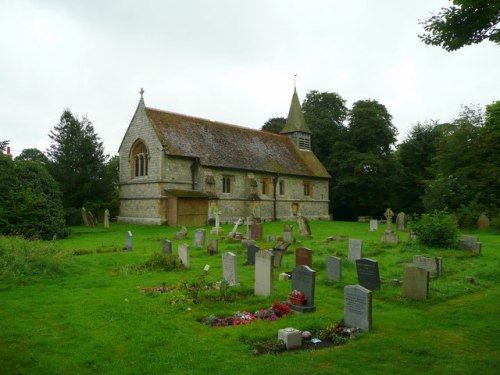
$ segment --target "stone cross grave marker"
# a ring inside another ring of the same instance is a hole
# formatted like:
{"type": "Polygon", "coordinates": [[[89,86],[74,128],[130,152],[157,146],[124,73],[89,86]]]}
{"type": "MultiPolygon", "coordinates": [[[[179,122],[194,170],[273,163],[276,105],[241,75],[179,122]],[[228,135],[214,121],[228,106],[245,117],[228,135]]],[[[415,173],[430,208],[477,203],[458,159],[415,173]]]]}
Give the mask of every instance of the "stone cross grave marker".
{"type": "Polygon", "coordinates": [[[406,298],[417,300],[423,300],[427,299],[428,295],[429,283],[429,272],[424,269],[414,265],[406,265],[404,269],[403,282],[403,287],[402,296],[406,298]]]}
{"type": "Polygon", "coordinates": [[[396,223],[397,229],[402,231],[405,230],[406,230],[406,220],[407,222],[406,216],[404,212],[400,212],[396,217],[396,223]]]}
{"type": "Polygon", "coordinates": [[[358,284],[370,290],[379,289],[381,284],[380,281],[378,262],[374,260],[366,258],[356,259],[356,265],[358,280],[358,284]]]}
{"type": "Polygon", "coordinates": [[[378,220],[373,220],[373,219],[369,222],[370,224],[369,231],[377,231],[378,229],[378,220]]]}
{"type": "Polygon", "coordinates": [[[237,259],[236,255],[231,252],[227,252],[222,255],[223,269],[223,278],[228,282],[230,286],[238,285],[239,283],[238,279],[237,266],[237,259]]]}
{"type": "Polygon", "coordinates": [[[255,271],[254,292],[255,296],[269,296],[272,294],[273,286],[273,281],[272,277],[273,271],[273,255],[271,251],[265,250],[259,250],[255,255],[255,271]]]}
{"type": "Polygon", "coordinates": [[[106,209],[104,213],[104,216],[103,225],[105,229],[109,229],[110,227],[110,221],[109,223],[110,217],[110,213],[108,209],[106,209]]]}
{"type": "Polygon", "coordinates": [[[289,224],[285,224],[283,231],[283,241],[290,243],[294,242],[293,241],[293,227],[289,224]]]}
{"type": "Polygon", "coordinates": [[[189,245],[184,243],[178,245],[178,256],[182,263],[185,268],[190,268],[190,262],[189,245]]]}
{"type": "Polygon", "coordinates": [[[163,253],[166,254],[172,254],[172,242],[170,240],[166,239],[162,241],[162,245],[163,253]]]}
{"type": "Polygon", "coordinates": [[[386,229],[382,237],[381,241],[384,243],[394,244],[398,244],[399,242],[399,237],[392,229],[392,218],[394,215],[393,211],[389,208],[388,207],[384,214],[387,220],[385,221],[387,222],[386,229]]]}
{"type": "Polygon", "coordinates": [[[133,247],[132,242],[132,238],[133,236],[131,231],[128,231],[126,235],[126,243],[125,250],[128,251],[132,251],[133,247]]]}
{"type": "Polygon", "coordinates": [[[238,218],[238,220],[236,221],[234,226],[232,230],[229,234],[229,238],[234,238],[236,236],[238,228],[242,224],[243,220],[242,218],[238,218]]]}
{"type": "Polygon", "coordinates": [[[349,239],[348,258],[350,261],[354,262],[358,259],[362,258],[362,240],[356,239],[349,239]]]}
{"type": "Polygon", "coordinates": [[[427,257],[418,255],[414,255],[413,258],[413,265],[424,269],[433,274],[440,274],[442,271],[442,258],[440,257],[427,257]]]}
{"type": "Polygon", "coordinates": [[[372,327],[372,292],[369,290],[359,285],[349,285],[344,287],[344,322],[347,327],[354,327],[359,329],[364,332],[370,331],[372,327]]]}
{"type": "Polygon", "coordinates": [[[305,306],[292,305],[292,310],[299,312],[313,312],[316,308],[314,304],[315,290],[315,282],[316,272],[306,265],[299,265],[292,270],[292,283],[291,290],[297,290],[305,295],[307,301],[305,306]]]}
{"type": "Polygon", "coordinates": [[[217,253],[218,253],[218,239],[210,238],[209,240],[208,238],[207,253],[207,254],[211,256],[217,253]]]}
{"type": "Polygon", "coordinates": [[[255,260],[256,254],[260,249],[258,246],[254,245],[249,245],[247,251],[247,264],[252,265],[256,264],[255,263],[255,260]]]}
{"type": "Polygon", "coordinates": [[[341,258],[334,256],[328,256],[326,259],[326,267],[327,277],[329,281],[341,281],[342,277],[342,262],[341,258]]]}
{"type": "Polygon", "coordinates": [[[217,206],[215,206],[212,208],[212,212],[215,218],[215,227],[212,228],[211,233],[211,234],[215,234],[218,235],[223,233],[224,232],[220,226],[220,219],[221,209],[217,206]]]}
{"type": "Polygon", "coordinates": [[[297,248],[295,252],[296,266],[305,265],[311,267],[312,267],[312,250],[311,250],[307,248],[297,248]]]}
{"type": "Polygon", "coordinates": [[[194,243],[194,247],[197,248],[201,248],[205,247],[206,234],[206,230],[204,229],[196,229],[195,232],[194,243]]]}

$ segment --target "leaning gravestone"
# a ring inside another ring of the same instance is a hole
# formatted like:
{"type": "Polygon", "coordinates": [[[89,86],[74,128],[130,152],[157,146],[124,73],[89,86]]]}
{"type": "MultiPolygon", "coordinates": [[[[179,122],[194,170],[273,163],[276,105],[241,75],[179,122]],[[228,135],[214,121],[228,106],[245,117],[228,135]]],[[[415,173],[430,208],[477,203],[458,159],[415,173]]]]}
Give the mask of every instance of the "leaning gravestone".
{"type": "Polygon", "coordinates": [[[131,231],[128,231],[126,237],[126,243],[125,250],[128,251],[132,251],[133,248],[132,243],[132,238],[133,236],[131,231]]]}
{"type": "Polygon", "coordinates": [[[403,289],[402,296],[406,298],[417,300],[423,300],[427,299],[429,286],[429,272],[422,268],[412,265],[406,265],[404,269],[403,284],[403,289]]]}
{"type": "Polygon", "coordinates": [[[397,244],[400,242],[399,236],[392,231],[392,218],[394,214],[390,208],[387,208],[387,209],[384,214],[387,220],[386,221],[386,229],[381,239],[382,243],[397,244]]]}
{"type": "Polygon", "coordinates": [[[312,267],[312,250],[311,250],[307,248],[297,248],[295,252],[296,258],[296,266],[305,265],[311,267],[312,267]]]}
{"type": "Polygon", "coordinates": [[[163,240],[162,243],[163,247],[162,245],[163,253],[166,254],[172,254],[172,242],[169,240],[163,240]]]}
{"type": "Polygon", "coordinates": [[[358,278],[358,284],[370,290],[380,289],[380,280],[378,262],[374,260],[366,258],[356,259],[356,266],[358,278]]]}
{"type": "Polygon", "coordinates": [[[81,213],[82,219],[84,223],[85,226],[89,226],[88,218],[87,216],[87,212],[85,208],[83,206],[81,209],[81,213]]]}
{"type": "Polygon", "coordinates": [[[341,281],[342,277],[342,262],[341,258],[333,256],[328,256],[326,259],[326,267],[327,277],[329,281],[341,281]]]}
{"type": "Polygon", "coordinates": [[[315,311],[316,307],[314,306],[315,284],[315,277],[316,272],[306,265],[300,265],[292,270],[292,283],[291,290],[297,290],[302,293],[303,293],[307,301],[305,306],[293,305],[291,306],[292,310],[299,312],[311,312],[315,311]]]}
{"type": "Polygon", "coordinates": [[[211,256],[217,253],[218,251],[218,240],[213,238],[210,238],[208,241],[207,251],[208,255],[212,255],[211,256]]]}
{"type": "Polygon", "coordinates": [[[358,259],[362,258],[362,240],[356,239],[349,239],[348,259],[353,262],[354,262],[358,259]]]}
{"type": "Polygon", "coordinates": [[[110,217],[110,213],[108,209],[106,209],[104,213],[103,225],[105,229],[109,229],[110,227],[110,221],[109,223],[110,217]]]}
{"type": "Polygon", "coordinates": [[[182,227],[180,231],[175,234],[175,239],[178,240],[185,240],[187,238],[187,234],[188,232],[186,226],[182,227]]]}
{"type": "Polygon", "coordinates": [[[255,255],[255,273],[254,292],[255,296],[269,296],[272,294],[273,284],[272,273],[273,275],[273,255],[271,251],[265,250],[259,250],[255,255]]]}
{"type": "Polygon", "coordinates": [[[228,282],[230,286],[238,285],[239,283],[238,279],[237,266],[237,259],[236,255],[231,252],[227,252],[222,255],[223,269],[223,278],[228,282]]]}
{"type": "Polygon", "coordinates": [[[273,251],[274,256],[273,267],[276,268],[280,268],[283,256],[283,251],[275,249],[273,251]]]}
{"type": "Polygon", "coordinates": [[[406,220],[407,222],[406,216],[404,212],[400,212],[396,217],[396,223],[397,229],[402,231],[405,230],[406,230],[406,220]]]}
{"type": "Polygon", "coordinates": [[[372,327],[372,292],[369,290],[359,285],[350,285],[344,287],[344,322],[347,327],[354,327],[359,329],[364,332],[370,331],[372,327]]]}
{"type": "Polygon", "coordinates": [[[185,268],[190,268],[190,262],[189,245],[188,245],[184,243],[183,244],[179,244],[178,249],[178,256],[182,263],[185,268]]]}
{"type": "Polygon", "coordinates": [[[301,216],[298,217],[297,222],[299,229],[300,235],[303,237],[310,237],[312,234],[309,222],[307,218],[301,215],[301,216]]]}
{"type": "Polygon", "coordinates": [[[413,258],[413,265],[424,269],[431,273],[436,274],[440,274],[442,271],[442,258],[440,257],[428,257],[416,255],[414,255],[413,258]]]}
{"type": "Polygon", "coordinates": [[[378,222],[379,221],[371,219],[369,223],[370,223],[369,231],[377,231],[378,229],[378,222]]]}
{"type": "Polygon", "coordinates": [[[254,245],[249,245],[247,251],[247,264],[252,265],[256,264],[255,263],[255,260],[256,254],[260,249],[258,246],[254,245]]]}
{"type": "Polygon", "coordinates": [[[197,248],[202,248],[205,246],[206,234],[206,230],[204,229],[197,229],[195,230],[194,243],[194,247],[197,248]]]}

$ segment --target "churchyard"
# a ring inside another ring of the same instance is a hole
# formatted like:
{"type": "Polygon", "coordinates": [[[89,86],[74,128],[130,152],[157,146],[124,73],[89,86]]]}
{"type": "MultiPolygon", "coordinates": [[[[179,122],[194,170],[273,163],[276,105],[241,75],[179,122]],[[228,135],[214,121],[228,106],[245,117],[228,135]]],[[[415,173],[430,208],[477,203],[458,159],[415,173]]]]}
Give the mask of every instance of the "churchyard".
{"type": "MultiPolygon", "coordinates": [[[[478,239],[464,238],[460,249],[429,248],[409,240],[409,232],[391,226],[400,243],[382,243],[387,224],[311,221],[312,236],[302,236],[297,223],[290,222],[292,233],[284,231],[284,222],[265,223],[251,230],[253,238],[243,245],[239,239],[228,239],[235,226],[226,224],[216,231],[211,228],[187,228],[187,235],[178,228],[111,223],[110,227],[73,227],[71,236],[63,240],[30,243],[10,238],[0,238],[0,259],[3,263],[0,283],[0,372],[7,374],[263,374],[405,374],[413,372],[432,374],[496,374],[500,365],[500,343],[498,323],[500,294],[498,283],[500,237],[492,231],[469,231],[461,233],[478,239]],[[325,347],[303,340],[294,330],[311,332],[313,338],[345,317],[347,326],[358,326],[360,332],[344,343],[325,347]],[[305,306],[293,306],[294,312],[272,320],[249,318],[278,301],[286,301],[296,288],[306,296],[305,306]],[[290,349],[267,355],[263,349],[256,356],[256,348],[274,350],[278,337],[289,341],[290,349]],[[242,324],[214,327],[206,323],[230,316],[242,324]],[[269,252],[283,238],[295,240],[274,255],[269,252]],[[39,260],[33,259],[36,252],[44,254],[39,260]],[[291,279],[285,273],[294,271],[291,279]],[[171,270],[157,270],[162,266],[171,270]]],[[[237,230],[246,236],[247,230],[243,224],[237,230]]]]}

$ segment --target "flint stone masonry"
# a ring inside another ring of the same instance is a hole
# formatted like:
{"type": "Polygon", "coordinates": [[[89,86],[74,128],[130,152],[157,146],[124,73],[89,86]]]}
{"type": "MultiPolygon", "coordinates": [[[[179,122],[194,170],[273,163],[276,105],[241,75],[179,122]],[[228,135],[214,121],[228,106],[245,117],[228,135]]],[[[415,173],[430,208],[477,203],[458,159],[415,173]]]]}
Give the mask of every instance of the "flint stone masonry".
{"type": "Polygon", "coordinates": [[[372,326],[372,292],[369,290],[359,285],[350,285],[344,287],[344,322],[347,327],[352,327],[359,328],[360,331],[367,332],[371,330],[372,326]]]}

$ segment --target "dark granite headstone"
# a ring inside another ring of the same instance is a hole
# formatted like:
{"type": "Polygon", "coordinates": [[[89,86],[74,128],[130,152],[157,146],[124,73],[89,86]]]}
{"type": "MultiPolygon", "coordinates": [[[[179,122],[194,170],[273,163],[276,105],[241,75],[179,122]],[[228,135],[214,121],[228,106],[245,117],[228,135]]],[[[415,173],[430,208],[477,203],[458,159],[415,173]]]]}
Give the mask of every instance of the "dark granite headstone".
{"type": "Polygon", "coordinates": [[[255,254],[260,250],[258,246],[254,245],[249,245],[247,251],[247,264],[254,265],[255,263],[255,254]]]}
{"type": "Polygon", "coordinates": [[[172,254],[172,242],[169,240],[163,240],[162,243],[163,247],[162,245],[163,253],[166,254],[172,254]]]}
{"type": "Polygon", "coordinates": [[[292,310],[299,312],[311,312],[315,311],[316,307],[314,305],[315,283],[315,277],[316,272],[309,267],[305,265],[300,265],[293,269],[292,274],[292,283],[291,290],[297,290],[302,293],[303,293],[307,301],[305,306],[292,305],[292,310]]]}
{"type": "Polygon", "coordinates": [[[356,266],[358,278],[358,284],[370,290],[380,289],[380,280],[378,262],[367,258],[356,259],[356,266]]]}

